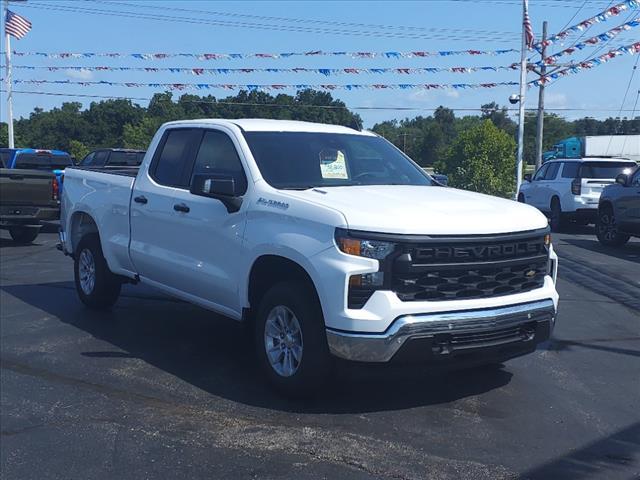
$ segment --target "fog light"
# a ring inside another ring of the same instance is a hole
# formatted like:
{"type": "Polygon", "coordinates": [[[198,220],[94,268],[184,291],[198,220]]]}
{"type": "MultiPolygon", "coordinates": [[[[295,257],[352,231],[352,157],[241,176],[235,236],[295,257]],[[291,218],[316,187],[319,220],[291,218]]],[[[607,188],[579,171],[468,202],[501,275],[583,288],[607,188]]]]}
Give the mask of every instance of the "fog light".
{"type": "Polygon", "coordinates": [[[370,273],[350,276],[349,283],[350,286],[373,287],[381,287],[384,283],[384,272],[376,272],[370,273]]]}

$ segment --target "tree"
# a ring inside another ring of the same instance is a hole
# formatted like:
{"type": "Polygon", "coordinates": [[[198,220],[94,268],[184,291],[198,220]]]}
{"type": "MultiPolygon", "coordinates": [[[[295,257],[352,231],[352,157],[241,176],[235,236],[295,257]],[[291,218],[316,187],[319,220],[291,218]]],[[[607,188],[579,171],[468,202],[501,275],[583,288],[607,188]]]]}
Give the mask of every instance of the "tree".
{"type": "Polygon", "coordinates": [[[479,124],[461,133],[453,143],[448,151],[442,166],[443,172],[449,175],[449,182],[451,186],[499,196],[508,197],[513,191],[515,187],[514,171],[515,167],[515,142],[511,135],[504,131],[497,128],[490,120],[486,119],[479,124]]]}
{"type": "Polygon", "coordinates": [[[68,153],[75,158],[78,163],[82,159],[92,150],[81,142],[77,140],[72,139],[69,143],[68,153]]]}
{"type": "Polygon", "coordinates": [[[155,117],[145,117],[140,123],[135,125],[129,124],[124,125],[123,132],[123,146],[126,148],[145,150],[147,149],[155,133],[163,122],[162,119],[155,117]]]}

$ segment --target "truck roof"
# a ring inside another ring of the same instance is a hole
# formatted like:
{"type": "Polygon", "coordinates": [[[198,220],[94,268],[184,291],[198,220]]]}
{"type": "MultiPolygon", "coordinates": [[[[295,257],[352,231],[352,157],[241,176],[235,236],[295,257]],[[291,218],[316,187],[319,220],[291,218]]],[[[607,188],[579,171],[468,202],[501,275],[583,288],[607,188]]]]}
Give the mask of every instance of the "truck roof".
{"type": "Polygon", "coordinates": [[[187,120],[171,122],[164,125],[175,125],[206,124],[225,126],[230,126],[235,125],[248,132],[297,132],[320,133],[335,133],[359,135],[372,136],[376,135],[367,131],[359,131],[355,129],[343,126],[299,121],[264,119],[199,119],[197,120],[187,120]]]}
{"type": "Polygon", "coordinates": [[[566,162],[595,162],[593,161],[602,162],[626,162],[635,163],[635,161],[628,158],[618,157],[597,157],[589,157],[567,158],[554,158],[549,160],[543,163],[566,162]]]}

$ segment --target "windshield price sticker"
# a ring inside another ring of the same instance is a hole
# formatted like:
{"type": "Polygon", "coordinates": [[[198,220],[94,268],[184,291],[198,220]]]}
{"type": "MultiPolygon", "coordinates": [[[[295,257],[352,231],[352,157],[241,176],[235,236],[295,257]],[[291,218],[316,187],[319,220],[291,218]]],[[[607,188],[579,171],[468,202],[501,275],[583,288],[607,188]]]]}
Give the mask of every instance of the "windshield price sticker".
{"type": "Polygon", "coordinates": [[[344,153],[339,150],[324,150],[320,152],[320,165],[322,177],[326,179],[349,179],[346,163],[346,159],[344,153]]]}

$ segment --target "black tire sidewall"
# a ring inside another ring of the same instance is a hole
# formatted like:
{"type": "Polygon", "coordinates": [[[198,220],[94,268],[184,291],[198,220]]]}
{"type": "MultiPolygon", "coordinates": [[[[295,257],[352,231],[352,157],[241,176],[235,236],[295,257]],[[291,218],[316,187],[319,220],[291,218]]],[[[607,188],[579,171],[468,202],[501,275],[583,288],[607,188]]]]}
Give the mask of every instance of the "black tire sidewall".
{"type": "Polygon", "coordinates": [[[620,246],[624,245],[628,241],[630,237],[616,229],[615,233],[610,240],[605,238],[600,231],[601,223],[602,225],[601,218],[602,214],[607,214],[611,217],[612,221],[615,221],[615,215],[613,209],[609,206],[603,206],[598,211],[597,218],[595,227],[596,229],[596,235],[599,241],[602,245],[609,246],[620,246]]]}
{"type": "Polygon", "coordinates": [[[562,211],[559,200],[556,198],[554,198],[551,203],[551,210],[550,227],[553,232],[557,232],[561,231],[564,225],[564,220],[562,211]]]}
{"type": "Polygon", "coordinates": [[[81,300],[87,307],[94,309],[108,309],[115,303],[119,295],[121,287],[121,283],[117,276],[112,273],[109,269],[103,254],[99,238],[96,234],[92,234],[84,236],[79,243],[75,253],[74,266],[74,277],[76,289],[81,300]],[[95,268],[95,283],[93,291],[89,294],[85,294],[80,285],[79,270],[79,263],[80,255],[84,250],[88,250],[93,257],[95,268]]]}
{"type": "Polygon", "coordinates": [[[261,368],[266,374],[271,383],[279,390],[289,396],[300,397],[307,396],[317,391],[325,382],[331,368],[331,359],[327,344],[325,327],[321,309],[317,297],[311,288],[299,282],[283,282],[275,285],[269,289],[261,299],[255,319],[255,341],[257,356],[261,368]],[[267,317],[273,308],[279,305],[283,305],[290,309],[297,317],[302,332],[303,344],[303,352],[301,362],[296,373],[289,377],[280,376],[272,367],[268,359],[265,347],[264,334],[267,317]]]}

